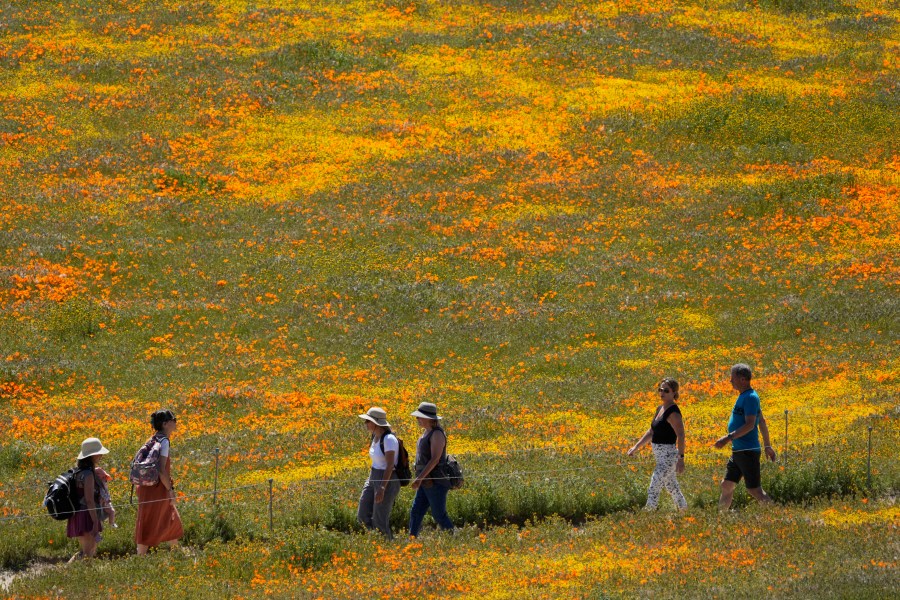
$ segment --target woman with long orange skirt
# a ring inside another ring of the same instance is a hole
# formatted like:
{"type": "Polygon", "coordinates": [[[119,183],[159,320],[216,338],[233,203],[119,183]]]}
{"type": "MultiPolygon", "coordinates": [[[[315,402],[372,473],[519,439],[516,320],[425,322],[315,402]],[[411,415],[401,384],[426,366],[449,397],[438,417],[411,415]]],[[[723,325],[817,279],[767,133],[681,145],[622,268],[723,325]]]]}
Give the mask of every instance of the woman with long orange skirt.
{"type": "Polygon", "coordinates": [[[151,548],[168,541],[173,548],[183,534],[182,523],[177,509],[173,481],[171,477],[171,469],[169,437],[177,428],[177,419],[169,409],[162,409],[153,413],[150,421],[156,432],[146,444],[159,444],[159,482],[152,486],[141,486],[137,487],[138,506],[135,537],[138,555],[144,555],[151,548]]]}

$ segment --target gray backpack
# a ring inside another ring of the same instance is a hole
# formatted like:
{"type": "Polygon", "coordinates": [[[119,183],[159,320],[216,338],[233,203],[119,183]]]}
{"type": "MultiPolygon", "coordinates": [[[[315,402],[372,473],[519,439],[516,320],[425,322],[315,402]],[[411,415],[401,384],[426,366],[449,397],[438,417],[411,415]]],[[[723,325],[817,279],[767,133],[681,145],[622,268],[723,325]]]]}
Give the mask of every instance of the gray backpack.
{"type": "Polygon", "coordinates": [[[165,435],[158,434],[154,434],[137,452],[132,462],[129,479],[134,486],[153,486],[160,482],[159,472],[161,459],[160,453],[162,440],[166,439],[165,435]]]}

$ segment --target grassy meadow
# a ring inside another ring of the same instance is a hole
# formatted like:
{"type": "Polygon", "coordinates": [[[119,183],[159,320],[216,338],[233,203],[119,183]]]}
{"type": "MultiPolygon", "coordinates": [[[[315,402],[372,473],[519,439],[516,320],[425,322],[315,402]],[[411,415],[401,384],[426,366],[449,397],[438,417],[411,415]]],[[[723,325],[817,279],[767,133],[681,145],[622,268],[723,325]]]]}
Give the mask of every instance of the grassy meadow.
{"type": "Polygon", "coordinates": [[[15,597],[402,597],[557,598],[890,597],[898,588],[900,396],[900,5],[894,0],[479,1],[111,0],[0,1],[0,418],[0,570],[0,594],[15,597]],[[418,435],[411,411],[425,400],[437,403],[468,481],[447,503],[460,534],[427,533],[412,543],[402,535],[413,494],[405,488],[394,509],[395,542],[364,533],[355,522],[356,502],[368,465],[366,432],[356,414],[381,405],[411,451],[418,435]],[[182,550],[135,558],[127,463],[149,433],[149,413],[167,406],[179,416],[172,459],[186,531],[182,550]],[[40,505],[47,481],[68,467],[89,435],[102,438],[121,529],[105,532],[99,561],[58,566],[77,549],[40,505]],[[734,513],[717,515],[718,486],[728,454],[710,447],[725,429],[735,395],[726,372],[735,361],[752,364],[779,462],[763,465],[763,485],[779,503],[768,512],[750,503],[740,485],[734,513]],[[623,455],[650,424],[660,378],[678,378],[687,432],[686,513],[641,513],[653,464],[650,454],[623,455]],[[213,503],[215,450],[219,449],[218,495],[213,503]]]}

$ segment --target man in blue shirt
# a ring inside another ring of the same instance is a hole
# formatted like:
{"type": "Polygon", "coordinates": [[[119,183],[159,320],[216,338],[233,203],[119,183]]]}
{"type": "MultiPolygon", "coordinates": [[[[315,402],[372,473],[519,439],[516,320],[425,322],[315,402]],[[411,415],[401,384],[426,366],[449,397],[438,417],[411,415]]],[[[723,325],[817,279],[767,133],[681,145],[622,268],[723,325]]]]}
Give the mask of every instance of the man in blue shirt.
{"type": "Polygon", "coordinates": [[[770,443],[768,427],[761,409],[759,396],[751,387],[752,372],[749,366],[743,363],[734,365],[731,369],[731,384],[739,393],[728,424],[728,434],[718,439],[713,446],[723,448],[728,442],[732,442],[732,455],[726,467],[726,475],[721,483],[720,510],[727,510],[731,507],[735,486],[744,477],[748,493],[762,503],[772,503],[771,499],[761,487],[760,465],[762,448],[770,461],[775,461],[776,455],[770,443]],[[759,433],[763,435],[764,447],[760,448],[759,433]]]}

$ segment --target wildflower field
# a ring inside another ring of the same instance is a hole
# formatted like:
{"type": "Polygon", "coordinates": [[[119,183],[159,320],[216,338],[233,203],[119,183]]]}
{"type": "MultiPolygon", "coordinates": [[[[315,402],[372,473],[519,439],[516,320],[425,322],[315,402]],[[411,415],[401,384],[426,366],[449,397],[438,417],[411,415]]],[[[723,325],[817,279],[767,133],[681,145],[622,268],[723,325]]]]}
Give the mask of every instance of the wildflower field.
{"type": "Polygon", "coordinates": [[[900,394],[900,5],[894,0],[477,1],[0,0],[0,502],[0,594],[15,597],[392,597],[567,598],[896,597],[899,584],[900,394]],[[356,415],[380,405],[412,451],[418,434],[411,412],[423,400],[437,403],[468,483],[450,494],[449,513],[461,530],[453,537],[429,529],[414,542],[402,536],[413,494],[405,488],[394,507],[394,542],[363,532],[355,522],[356,500],[368,470],[367,435],[356,415]],[[183,549],[134,558],[134,508],[128,505],[127,463],[149,434],[148,414],[163,406],[178,414],[172,464],[186,530],[183,549]],[[59,566],[77,547],[40,507],[47,481],[69,466],[89,435],[102,438],[121,529],[104,532],[100,559],[59,566]],[[763,466],[763,486],[778,503],[770,511],[750,503],[740,485],[735,512],[719,515],[714,506],[728,453],[710,447],[724,431],[735,396],[726,373],[734,362],[750,363],[780,461],[763,466]],[[680,479],[691,509],[642,513],[653,457],[623,455],[650,423],[660,378],[678,378],[687,434],[687,470],[680,479]]]}

